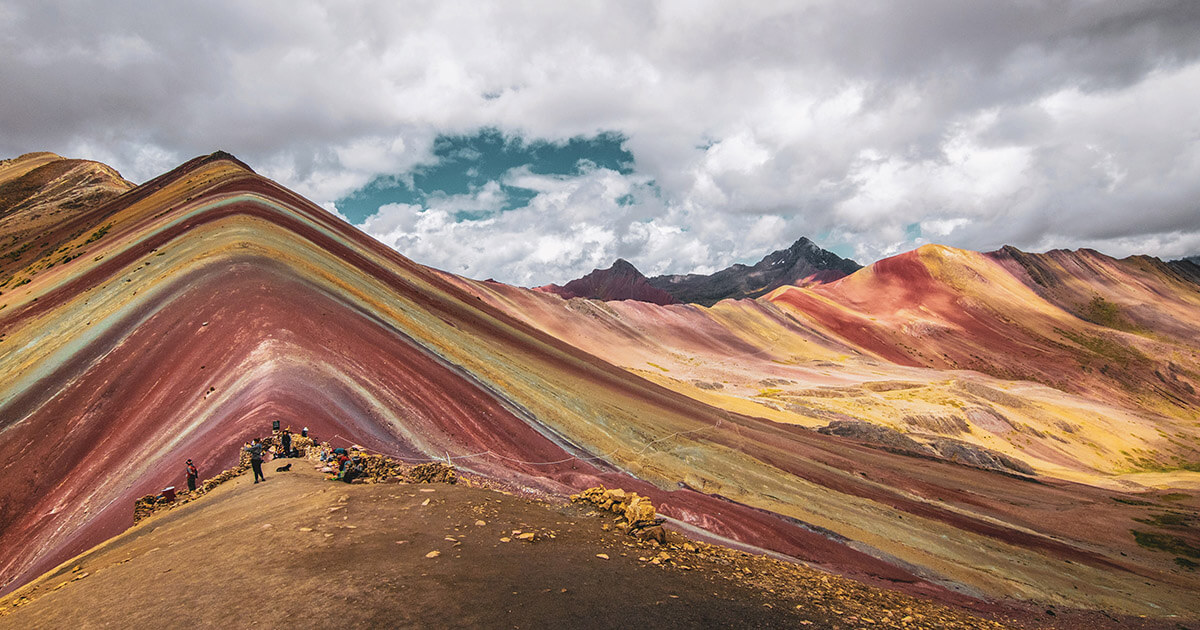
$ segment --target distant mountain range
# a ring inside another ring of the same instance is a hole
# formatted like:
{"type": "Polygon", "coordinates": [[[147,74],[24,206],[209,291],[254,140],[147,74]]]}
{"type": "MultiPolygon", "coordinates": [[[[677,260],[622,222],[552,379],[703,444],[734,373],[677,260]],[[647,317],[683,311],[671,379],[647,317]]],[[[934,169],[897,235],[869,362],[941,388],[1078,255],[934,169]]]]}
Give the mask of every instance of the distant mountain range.
{"type": "Polygon", "coordinates": [[[804,286],[834,281],[860,269],[862,265],[821,248],[803,236],[788,248],[773,252],[752,266],[736,264],[712,274],[662,275],[648,278],[627,261],[619,259],[608,269],[597,269],[583,277],[560,286],[552,284],[537,288],[568,298],[581,297],[605,300],[635,300],[659,304],[692,303],[710,306],[724,299],[756,298],[784,285],[804,286]]]}

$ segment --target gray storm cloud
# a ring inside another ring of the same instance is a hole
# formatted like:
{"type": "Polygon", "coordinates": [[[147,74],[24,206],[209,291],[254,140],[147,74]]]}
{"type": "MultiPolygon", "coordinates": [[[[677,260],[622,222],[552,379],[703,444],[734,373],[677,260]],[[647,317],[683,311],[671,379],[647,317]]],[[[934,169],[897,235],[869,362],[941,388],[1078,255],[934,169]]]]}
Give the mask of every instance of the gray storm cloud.
{"type": "Polygon", "coordinates": [[[386,205],[363,228],[421,262],[472,275],[529,284],[566,280],[623,255],[651,273],[711,269],[756,257],[806,234],[865,262],[931,241],[981,250],[1010,243],[1026,249],[1091,246],[1114,255],[1147,253],[1171,259],[1200,251],[1200,2],[997,2],[615,2],[569,7],[566,3],[220,2],[198,3],[0,3],[0,156],[42,149],[107,162],[135,181],[147,179],[193,156],[223,148],[326,207],[381,175],[401,176],[431,159],[436,137],[491,128],[532,139],[560,140],[611,131],[622,134],[637,163],[632,175],[600,170],[537,183],[530,205],[478,221],[455,221],[453,210],[495,203],[489,196],[441,198],[425,207],[386,205]]]}

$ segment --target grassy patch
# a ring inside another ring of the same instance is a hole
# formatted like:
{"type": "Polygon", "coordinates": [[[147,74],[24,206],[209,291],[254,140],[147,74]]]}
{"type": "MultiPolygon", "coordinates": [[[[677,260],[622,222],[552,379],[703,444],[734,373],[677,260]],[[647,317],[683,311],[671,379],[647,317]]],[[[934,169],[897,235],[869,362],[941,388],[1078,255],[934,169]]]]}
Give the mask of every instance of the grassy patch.
{"type": "Polygon", "coordinates": [[[1092,300],[1079,308],[1079,314],[1082,319],[1103,326],[1124,331],[1134,331],[1138,328],[1130,322],[1122,315],[1120,307],[1116,304],[1108,301],[1098,294],[1093,296],[1092,300]]]}
{"type": "Polygon", "coordinates": [[[1138,522],[1159,527],[1187,527],[1189,518],[1183,514],[1173,513],[1164,513],[1162,514],[1155,514],[1148,518],[1138,518],[1132,519],[1138,522]]]}
{"type": "Polygon", "coordinates": [[[1130,499],[1122,497],[1109,497],[1115,502],[1128,505],[1141,506],[1154,506],[1155,504],[1151,502],[1137,499],[1130,499]]]}
{"type": "Polygon", "coordinates": [[[1200,558],[1200,547],[1193,546],[1187,541],[1180,537],[1168,534],[1130,530],[1138,545],[1148,549],[1164,551],[1176,555],[1194,558],[1200,558]]]}
{"type": "Polygon", "coordinates": [[[1176,557],[1174,560],[1175,564],[1189,571],[1193,571],[1200,567],[1200,564],[1186,558],[1180,557],[1176,557]]]}
{"type": "Polygon", "coordinates": [[[657,364],[651,362],[647,362],[647,364],[664,372],[668,372],[670,371],[666,368],[657,364]]]}
{"type": "Polygon", "coordinates": [[[105,236],[112,226],[112,223],[108,223],[97,230],[85,241],[85,244],[94,242],[105,236]]]}
{"type": "Polygon", "coordinates": [[[1184,493],[1180,493],[1177,492],[1165,494],[1160,497],[1161,500],[1174,502],[1179,501],[1186,499],[1191,498],[1191,495],[1184,493]]]}
{"type": "Polygon", "coordinates": [[[1117,341],[1105,337],[1088,335],[1060,329],[1055,329],[1063,336],[1092,353],[1106,358],[1112,361],[1120,367],[1127,367],[1131,364],[1138,364],[1147,362],[1147,358],[1139,351],[1117,341]]]}

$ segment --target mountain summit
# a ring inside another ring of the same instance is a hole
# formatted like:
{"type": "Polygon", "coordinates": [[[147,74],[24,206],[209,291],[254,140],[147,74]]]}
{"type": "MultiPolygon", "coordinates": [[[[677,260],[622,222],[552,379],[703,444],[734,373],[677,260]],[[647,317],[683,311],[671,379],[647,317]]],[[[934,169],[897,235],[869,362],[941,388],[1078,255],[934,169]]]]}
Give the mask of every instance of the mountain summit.
{"type": "Polygon", "coordinates": [[[623,259],[617,259],[609,269],[596,269],[583,277],[569,282],[562,286],[552,284],[537,288],[540,290],[558,294],[565,298],[581,297],[605,300],[635,300],[662,305],[678,303],[676,299],[668,292],[651,285],[648,280],[634,265],[623,259]]]}
{"type": "Polygon", "coordinates": [[[636,300],[659,304],[692,303],[710,306],[724,299],[757,298],[781,286],[821,284],[834,281],[860,269],[861,265],[821,248],[803,236],[788,248],[772,252],[752,266],[737,264],[709,275],[698,274],[664,275],[647,278],[629,262],[619,258],[608,270],[597,269],[585,276],[561,286],[550,284],[537,289],[568,298],[581,297],[604,300],[636,300]]]}
{"type": "Polygon", "coordinates": [[[752,266],[736,264],[710,275],[691,274],[657,276],[649,279],[650,285],[665,290],[680,301],[710,306],[723,299],[757,298],[781,286],[819,284],[831,282],[854,272],[862,267],[854,261],[842,258],[818,246],[807,238],[802,237],[788,248],[773,252],[752,266]]]}

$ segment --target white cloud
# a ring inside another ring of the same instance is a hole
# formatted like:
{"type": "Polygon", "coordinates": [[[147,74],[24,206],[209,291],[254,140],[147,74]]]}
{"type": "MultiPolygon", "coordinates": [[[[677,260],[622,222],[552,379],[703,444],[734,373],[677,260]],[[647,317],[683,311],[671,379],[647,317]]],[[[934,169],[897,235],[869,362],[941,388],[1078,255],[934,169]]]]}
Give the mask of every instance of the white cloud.
{"type": "Polygon", "coordinates": [[[571,179],[513,171],[504,182],[538,191],[530,207],[458,224],[454,211],[496,209],[502,201],[498,187],[428,200],[427,207],[385,206],[365,227],[420,262],[474,275],[527,283],[566,280],[624,255],[649,273],[707,270],[758,257],[803,235],[848,247],[866,261],[916,245],[906,227],[918,223],[926,237],[969,248],[1091,245],[1116,255],[1142,251],[1169,257],[1197,253],[1200,187],[1200,8],[1189,2],[964,3],[946,0],[873,4],[836,2],[642,3],[317,2],[300,0],[247,3],[228,1],[184,5],[113,2],[103,11],[66,10],[52,3],[1,6],[0,155],[43,149],[109,162],[133,180],[146,180],[197,154],[224,149],[325,207],[381,175],[402,176],[430,159],[437,135],[469,133],[487,125],[528,138],[559,140],[611,130],[623,134],[638,166],[632,176],[599,169],[571,179]],[[615,202],[633,193],[635,207],[615,202]]]}

